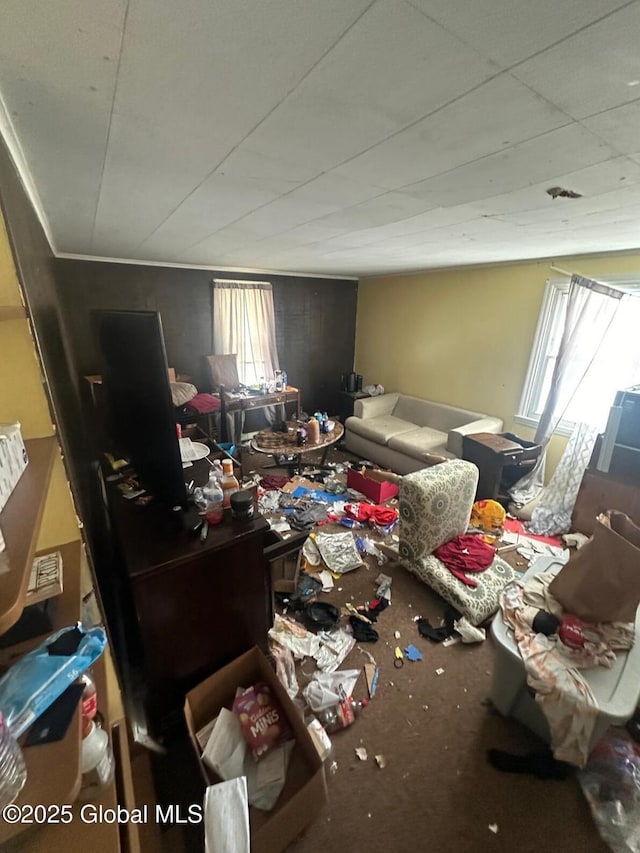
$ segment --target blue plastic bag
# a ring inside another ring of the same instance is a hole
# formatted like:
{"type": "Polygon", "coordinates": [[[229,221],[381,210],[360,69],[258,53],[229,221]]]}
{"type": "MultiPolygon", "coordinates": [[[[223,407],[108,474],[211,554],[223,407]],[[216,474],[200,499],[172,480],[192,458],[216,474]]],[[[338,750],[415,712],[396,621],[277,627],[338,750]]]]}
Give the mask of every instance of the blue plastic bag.
{"type": "MultiPolygon", "coordinates": [[[[17,738],[87,669],[100,657],[106,645],[106,634],[102,628],[94,628],[84,634],[75,652],[70,655],[50,655],[47,647],[65,633],[74,630],[76,626],[69,626],[51,635],[37,648],[16,662],[0,680],[0,708],[13,736],[17,738]]],[[[77,626],[82,632],[82,625],[77,626]]]]}

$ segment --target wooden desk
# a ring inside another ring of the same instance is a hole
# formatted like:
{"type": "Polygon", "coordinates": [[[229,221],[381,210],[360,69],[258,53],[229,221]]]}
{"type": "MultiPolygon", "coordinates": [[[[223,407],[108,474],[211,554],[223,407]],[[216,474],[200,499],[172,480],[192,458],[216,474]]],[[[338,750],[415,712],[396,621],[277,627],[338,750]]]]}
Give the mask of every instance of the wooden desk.
{"type": "MultiPolygon", "coordinates": [[[[224,441],[229,441],[228,434],[228,428],[226,414],[237,412],[241,413],[277,405],[285,405],[289,403],[296,403],[296,418],[300,418],[301,410],[301,399],[300,390],[289,385],[287,388],[277,392],[264,394],[240,394],[226,391],[221,386],[221,431],[224,441]]],[[[232,440],[239,440],[240,436],[234,435],[232,440]]]]}
{"type": "MultiPolygon", "coordinates": [[[[162,730],[173,714],[181,711],[185,693],[205,677],[256,644],[267,652],[267,632],[272,624],[272,606],[268,567],[264,556],[265,538],[269,528],[267,522],[259,516],[247,522],[232,521],[228,510],[222,524],[212,526],[204,543],[189,531],[199,518],[195,508],[174,517],[170,510],[158,505],[136,506],[122,499],[114,488],[109,495],[110,514],[123,557],[120,586],[132,603],[134,614],[126,626],[133,646],[137,643],[142,652],[141,673],[143,683],[141,691],[148,721],[155,732],[162,730]]],[[[210,468],[205,459],[186,469],[186,475],[201,486],[206,482],[210,468]]],[[[127,609],[123,606],[118,619],[126,619],[127,609]]]]}

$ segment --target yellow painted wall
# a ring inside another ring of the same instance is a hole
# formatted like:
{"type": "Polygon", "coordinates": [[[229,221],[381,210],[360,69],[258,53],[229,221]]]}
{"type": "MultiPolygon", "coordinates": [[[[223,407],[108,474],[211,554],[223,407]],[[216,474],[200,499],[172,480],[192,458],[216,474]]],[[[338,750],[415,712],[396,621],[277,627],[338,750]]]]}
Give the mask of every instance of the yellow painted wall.
{"type": "MultiPolygon", "coordinates": [[[[526,438],[533,437],[532,431],[514,422],[513,417],[517,414],[546,281],[563,277],[551,270],[549,260],[425,272],[417,274],[367,278],[359,281],[356,344],[356,371],[363,374],[365,384],[380,383],[389,391],[396,391],[499,416],[504,420],[506,429],[526,438]]],[[[562,258],[558,263],[563,269],[591,276],[640,274],[640,254],[562,258]]],[[[547,477],[554,468],[567,440],[557,435],[552,439],[548,456],[547,477]]]]}
{"type": "MultiPolygon", "coordinates": [[[[4,306],[22,306],[22,295],[4,222],[0,213],[0,422],[20,422],[24,439],[48,436],[55,432],[43,383],[43,379],[28,319],[3,320],[1,310],[4,306]]],[[[55,460],[37,545],[38,550],[80,539],[76,515],[61,456],[59,452],[55,460]]]]}

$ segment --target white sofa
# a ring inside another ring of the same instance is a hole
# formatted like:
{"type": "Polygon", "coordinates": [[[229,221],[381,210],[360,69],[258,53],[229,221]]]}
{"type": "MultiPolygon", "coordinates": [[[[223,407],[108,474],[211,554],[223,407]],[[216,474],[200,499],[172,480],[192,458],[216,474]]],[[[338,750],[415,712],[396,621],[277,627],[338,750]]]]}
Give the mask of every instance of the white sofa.
{"type": "Polygon", "coordinates": [[[347,418],[345,425],[345,443],[349,451],[403,475],[422,469],[447,458],[462,457],[463,435],[481,432],[498,433],[502,431],[504,421],[495,417],[397,393],[391,393],[355,401],[354,416],[347,418]]]}

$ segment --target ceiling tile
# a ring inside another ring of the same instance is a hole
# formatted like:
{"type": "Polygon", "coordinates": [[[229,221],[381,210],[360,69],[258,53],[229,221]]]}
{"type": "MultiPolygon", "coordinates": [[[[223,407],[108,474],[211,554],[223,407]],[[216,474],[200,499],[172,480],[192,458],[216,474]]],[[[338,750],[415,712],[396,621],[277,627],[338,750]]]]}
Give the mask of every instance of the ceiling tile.
{"type": "Polygon", "coordinates": [[[335,174],[366,181],[392,189],[407,185],[503,149],[571,122],[567,116],[508,74],[502,74],[406,130],[379,144],[336,169],[335,174]]]}
{"type": "Polygon", "coordinates": [[[267,3],[238,3],[233,0],[186,0],[178,4],[170,0],[130,0],[115,106],[122,125],[110,141],[97,220],[99,232],[103,234],[124,214],[136,228],[138,242],[151,234],[229,154],[234,148],[295,86],[367,6],[367,0],[331,0],[303,8],[296,0],[271,0],[267,3]],[[133,123],[147,127],[147,145],[142,145],[132,130],[133,123]],[[153,191],[148,204],[144,200],[152,181],[163,186],[153,191]],[[146,165],[147,148],[152,148],[152,165],[146,165]],[[188,156],[188,165],[179,163],[188,156]],[[130,188],[130,199],[123,186],[130,188]]]}
{"type": "Polygon", "coordinates": [[[553,44],[625,4],[627,0],[537,0],[475,0],[471,3],[466,0],[411,0],[414,4],[480,52],[506,67],[510,66],[553,44]]]}
{"type": "Polygon", "coordinates": [[[164,248],[167,252],[180,254],[209,236],[220,228],[235,222],[248,213],[267,204],[278,196],[278,190],[265,181],[215,174],[210,177],[184,202],[180,206],[177,211],[146,240],[141,245],[142,250],[152,250],[164,248]]]}
{"type": "MultiPolygon", "coordinates": [[[[628,154],[634,154],[640,151],[640,99],[632,103],[609,110],[582,120],[583,125],[603,139],[613,148],[621,153],[628,154]]],[[[640,88],[635,88],[635,92],[640,96],[640,88]]]]}
{"type": "Polygon", "coordinates": [[[528,186],[567,172],[570,168],[583,167],[612,158],[613,152],[607,145],[580,126],[575,124],[551,132],[502,152],[490,156],[404,189],[405,193],[430,201],[433,206],[450,206],[469,202],[528,186]]]}
{"type": "Polygon", "coordinates": [[[640,30],[640,3],[636,2],[579,33],[556,47],[547,50],[513,70],[514,75],[573,117],[582,118],[626,103],[638,97],[637,82],[640,78],[640,55],[638,51],[638,34],[640,30]]]}
{"type": "Polygon", "coordinates": [[[57,246],[61,250],[88,252],[106,145],[125,10],[125,0],[105,0],[98,8],[81,0],[66,0],[61,4],[44,4],[31,0],[3,0],[0,30],[0,84],[4,101],[35,182],[57,246]]]}
{"type": "Polygon", "coordinates": [[[497,72],[497,68],[485,59],[462,47],[460,42],[407,3],[390,0],[379,0],[358,22],[302,83],[250,136],[248,143],[252,149],[323,170],[333,167],[474,87],[497,72]]]}

